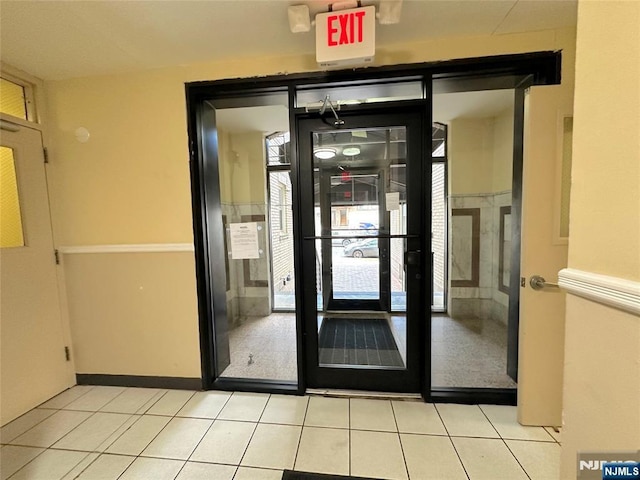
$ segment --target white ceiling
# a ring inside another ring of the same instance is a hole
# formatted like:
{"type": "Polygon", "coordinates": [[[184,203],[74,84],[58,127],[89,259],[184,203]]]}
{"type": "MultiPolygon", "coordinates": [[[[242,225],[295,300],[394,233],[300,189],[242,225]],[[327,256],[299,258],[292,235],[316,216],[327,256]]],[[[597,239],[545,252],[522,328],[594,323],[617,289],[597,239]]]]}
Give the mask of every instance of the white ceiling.
{"type": "MultiPolygon", "coordinates": [[[[227,0],[77,1],[1,0],[0,5],[0,57],[2,61],[44,79],[61,79],[73,77],[120,73],[175,65],[268,55],[314,54],[314,32],[291,34],[288,26],[287,6],[306,3],[313,14],[326,10],[330,0],[227,0]]],[[[377,45],[384,48],[390,45],[439,37],[470,35],[491,35],[548,29],[575,25],[577,0],[404,0],[399,25],[377,25],[377,45]]],[[[363,0],[363,5],[378,4],[380,0],[363,0]]]]}

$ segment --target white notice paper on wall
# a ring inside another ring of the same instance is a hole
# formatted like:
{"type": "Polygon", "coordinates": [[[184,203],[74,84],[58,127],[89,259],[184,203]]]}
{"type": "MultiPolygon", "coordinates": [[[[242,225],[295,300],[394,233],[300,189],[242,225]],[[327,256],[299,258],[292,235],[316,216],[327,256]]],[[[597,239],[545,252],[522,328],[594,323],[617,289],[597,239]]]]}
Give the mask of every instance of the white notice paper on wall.
{"type": "Polygon", "coordinates": [[[386,210],[389,211],[399,210],[400,208],[400,193],[398,192],[388,192],[390,193],[386,193],[386,210]]]}
{"type": "Polygon", "coordinates": [[[259,258],[258,231],[256,222],[248,222],[244,223],[233,223],[229,224],[230,232],[230,239],[232,259],[254,259],[259,258]]]}

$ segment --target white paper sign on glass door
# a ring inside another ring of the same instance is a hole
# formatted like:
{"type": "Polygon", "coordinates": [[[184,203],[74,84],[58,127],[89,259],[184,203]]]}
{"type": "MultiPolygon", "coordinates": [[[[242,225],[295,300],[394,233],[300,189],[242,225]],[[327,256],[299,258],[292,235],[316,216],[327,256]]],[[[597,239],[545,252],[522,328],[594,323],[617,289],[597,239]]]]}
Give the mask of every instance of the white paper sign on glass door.
{"type": "Polygon", "coordinates": [[[398,192],[388,192],[390,193],[386,193],[386,210],[389,211],[399,210],[400,208],[400,193],[398,192]]]}
{"type": "Polygon", "coordinates": [[[254,259],[259,258],[258,229],[256,222],[248,222],[244,223],[233,223],[229,225],[230,231],[231,255],[232,259],[254,259]]]}

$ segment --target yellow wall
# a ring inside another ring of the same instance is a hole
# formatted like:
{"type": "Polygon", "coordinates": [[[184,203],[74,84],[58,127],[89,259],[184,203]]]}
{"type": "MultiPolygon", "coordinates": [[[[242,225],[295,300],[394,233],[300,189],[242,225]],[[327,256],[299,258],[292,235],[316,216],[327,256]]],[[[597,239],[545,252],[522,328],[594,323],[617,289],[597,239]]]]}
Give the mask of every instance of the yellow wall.
{"type": "Polygon", "coordinates": [[[493,136],[490,121],[485,119],[456,119],[451,122],[449,130],[449,154],[450,160],[449,164],[450,194],[465,194],[488,193],[493,191],[493,136]]]}
{"type": "Polygon", "coordinates": [[[513,109],[508,109],[494,117],[482,118],[459,118],[450,122],[448,135],[449,139],[449,177],[450,181],[449,192],[453,194],[468,194],[501,192],[511,190],[512,186],[513,138],[513,109]]]}
{"type": "MultiPolygon", "coordinates": [[[[640,2],[617,2],[579,1],[578,18],[569,259],[570,268],[636,281],[640,280],[640,143],[637,136],[640,128],[640,2]]],[[[561,478],[575,478],[576,453],[580,451],[637,450],[640,444],[640,317],[617,310],[568,294],[566,318],[563,449],[561,478]]]]}
{"type": "Polygon", "coordinates": [[[266,174],[264,150],[265,146],[264,134],[260,132],[247,132],[245,133],[237,133],[229,135],[228,156],[226,168],[228,169],[228,186],[233,204],[266,204],[266,174]]]}
{"type": "Polygon", "coordinates": [[[492,192],[498,192],[507,191],[512,189],[513,163],[513,146],[514,124],[514,108],[509,108],[493,119],[493,159],[492,192]]]}
{"type": "MultiPolygon", "coordinates": [[[[264,57],[160,69],[139,73],[46,82],[50,131],[50,178],[56,245],[127,244],[193,242],[192,233],[184,82],[317,70],[313,55],[301,57],[264,57]],[[73,131],[82,126],[89,130],[91,137],[87,143],[77,143],[73,131]]],[[[75,255],[66,273],[69,283],[77,288],[69,289],[69,299],[74,347],[83,353],[79,366],[85,374],[90,369],[106,373],[149,375],[195,375],[199,370],[196,301],[193,279],[181,286],[175,312],[160,311],[153,305],[163,301],[168,285],[174,285],[171,271],[157,269],[153,262],[127,264],[109,257],[117,266],[118,275],[101,281],[108,265],[89,256],[75,255]],[[99,298],[101,289],[116,294],[120,289],[119,278],[140,275],[145,278],[146,296],[135,296],[133,290],[117,297],[121,305],[97,316],[77,314],[87,311],[87,299],[99,298]],[[182,341],[171,350],[148,347],[149,326],[164,338],[180,331],[182,341]],[[123,344],[140,346],[140,355],[127,355],[126,363],[113,358],[123,344]],[[115,315],[128,310],[135,313],[127,316],[126,326],[115,315]],[[104,337],[104,322],[116,325],[109,336],[104,337]],[[174,355],[180,359],[180,367],[172,365],[174,355]]],[[[394,45],[378,50],[376,64],[391,64],[572,48],[573,30],[561,30],[509,35],[438,39],[419,43],[394,45]]],[[[194,271],[193,256],[183,255],[173,260],[183,275],[194,271]]],[[[159,264],[172,253],[153,256],[159,264]]]]}
{"type": "Polygon", "coordinates": [[[64,264],[67,281],[67,293],[70,298],[70,319],[77,373],[143,375],[200,378],[200,366],[195,279],[193,267],[193,252],[160,252],[156,253],[114,253],[65,255],[64,264]]]}

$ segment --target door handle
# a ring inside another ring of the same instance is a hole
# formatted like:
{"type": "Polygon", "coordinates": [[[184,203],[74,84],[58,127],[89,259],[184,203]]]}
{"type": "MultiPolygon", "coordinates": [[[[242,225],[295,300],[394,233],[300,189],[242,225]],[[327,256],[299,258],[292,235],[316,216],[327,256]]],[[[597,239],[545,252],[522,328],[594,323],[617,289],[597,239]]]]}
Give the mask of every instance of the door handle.
{"type": "Polygon", "coordinates": [[[556,283],[546,282],[543,276],[537,275],[533,275],[530,279],[530,285],[532,289],[537,290],[541,290],[547,287],[558,288],[560,286],[556,283]]]}
{"type": "Polygon", "coordinates": [[[419,266],[421,265],[421,253],[420,249],[415,251],[406,251],[404,254],[404,264],[406,265],[419,266]]]}

